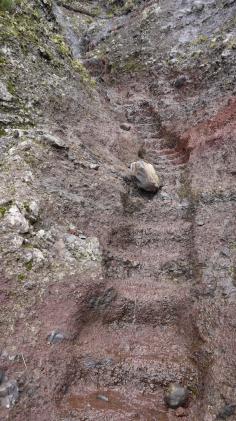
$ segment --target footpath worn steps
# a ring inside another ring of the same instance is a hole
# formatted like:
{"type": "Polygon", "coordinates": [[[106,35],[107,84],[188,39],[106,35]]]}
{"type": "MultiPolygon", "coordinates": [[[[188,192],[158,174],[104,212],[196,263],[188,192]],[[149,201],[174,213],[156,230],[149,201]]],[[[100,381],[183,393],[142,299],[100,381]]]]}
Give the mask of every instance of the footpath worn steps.
{"type": "Polygon", "coordinates": [[[112,227],[108,233],[103,252],[104,275],[106,282],[106,290],[111,292],[112,299],[105,305],[98,306],[92,321],[83,328],[75,345],[81,378],[71,386],[66,396],[66,405],[73,409],[80,419],[93,420],[126,421],[138,419],[145,421],[169,420],[163,398],[164,388],[171,382],[192,385],[197,381],[198,373],[191,356],[189,337],[185,337],[186,324],[182,329],[183,320],[191,307],[190,293],[192,272],[190,251],[191,235],[191,224],[187,218],[188,204],[184,203],[179,194],[186,168],[187,158],[185,152],[177,149],[177,145],[166,146],[166,141],[162,136],[158,119],[155,111],[148,101],[142,101],[124,106],[128,121],[132,123],[141,146],[145,144],[145,160],[153,164],[157,171],[163,179],[163,188],[154,197],[148,197],[129,186],[123,202],[124,213],[122,223],[112,227]],[[125,398],[128,389],[129,399],[125,398]],[[87,399],[83,398],[87,392],[87,399]]]}
{"type": "Polygon", "coordinates": [[[167,278],[160,280],[146,277],[145,279],[136,277],[120,279],[108,284],[108,288],[112,288],[116,291],[116,296],[104,313],[103,322],[123,321],[137,325],[143,324],[150,325],[158,325],[160,326],[177,324],[183,309],[189,307],[189,287],[184,279],[173,279],[171,283],[167,278]],[[180,287],[182,291],[181,296],[179,294],[180,287]]]}
{"type": "Polygon", "coordinates": [[[99,377],[98,382],[104,387],[122,385],[132,385],[137,389],[154,390],[175,380],[180,381],[184,381],[190,371],[192,376],[196,376],[196,371],[189,357],[188,347],[183,336],[179,332],[176,326],[154,326],[143,324],[137,325],[130,323],[124,323],[118,327],[116,324],[105,324],[93,323],[85,328],[80,336],[80,340],[78,345],[80,352],[83,356],[80,360],[80,365],[84,372],[83,378],[86,379],[99,377]],[[100,334],[96,335],[99,329],[100,334]]]}
{"type": "Polygon", "coordinates": [[[176,381],[184,384],[190,377],[194,381],[197,377],[197,372],[189,357],[188,344],[175,326],[153,326],[145,324],[136,325],[135,323],[109,324],[102,324],[98,321],[85,327],[80,336],[79,343],[74,345],[78,347],[78,371],[80,375],[80,380],[72,385],[69,393],[65,395],[60,404],[66,413],[74,414],[76,420],[130,420],[152,421],[162,419],[160,416],[166,413],[163,398],[163,390],[170,383],[176,381]]]}

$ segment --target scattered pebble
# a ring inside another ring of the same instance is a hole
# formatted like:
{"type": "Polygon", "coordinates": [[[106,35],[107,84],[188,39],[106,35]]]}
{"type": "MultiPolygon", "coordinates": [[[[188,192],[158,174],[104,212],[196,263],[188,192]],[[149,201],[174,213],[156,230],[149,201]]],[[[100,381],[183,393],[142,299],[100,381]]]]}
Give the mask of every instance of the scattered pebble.
{"type": "Polygon", "coordinates": [[[65,338],[64,334],[56,330],[52,331],[48,336],[48,341],[50,344],[54,344],[61,343],[65,338]]]}
{"type": "Polygon", "coordinates": [[[188,392],[187,388],[182,386],[178,384],[170,384],[170,385],[165,395],[165,401],[168,406],[173,409],[175,409],[181,406],[187,401],[189,393],[188,392]]]}
{"type": "Polygon", "coordinates": [[[126,123],[122,123],[121,125],[120,123],[120,127],[122,130],[129,131],[131,129],[131,125],[130,125],[126,123]]]}
{"type": "Polygon", "coordinates": [[[32,282],[28,281],[30,282],[25,282],[24,284],[24,288],[28,290],[32,290],[35,286],[35,283],[31,281],[32,282]]]}
{"type": "Polygon", "coordinates": [[[109,400],[110,399],[106,396],[104,395],[97,395],[97,399],[98,399],[108,402],[109,400]]]}
{"type": "Polygon", "coordinates": [[[91,169],[98,170],[99,169],[99,165],[97,164],[90,164],[89,167],[91,169]]]}
{"type": "Polygon", "coordinates": [[[230,251],[228,247],[224,247],[221,252],[221,255],[225,257],[228,257],[229,259],[230,255],[230,251]]]}
{"type": "Polygon", "coordinates": [[[182,75],[180,76],[175,80],[174,84],[175,88],[179,88],[178,89],[182,87],[186,83],[187,79],[186,76],[182,75]]]}
{"type": "Polygon", "coordinates": [[[203,226],[205,224],[204,221],[200,220],[196,221],[196,224],[199,226],[203,226]]]}

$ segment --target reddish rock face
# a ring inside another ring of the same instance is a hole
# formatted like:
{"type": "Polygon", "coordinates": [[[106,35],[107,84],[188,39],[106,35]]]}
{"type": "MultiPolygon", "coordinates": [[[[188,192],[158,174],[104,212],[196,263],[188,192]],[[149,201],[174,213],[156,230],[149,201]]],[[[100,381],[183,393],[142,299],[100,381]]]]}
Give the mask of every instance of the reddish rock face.
{"type": "Polygon", "coordinates": [[[221,143],[223,143],[227,140],[231,139],[233,148],[234,144],[234,139],[236,132],[236,100],[234,97],[230,97],[227,102],[229,102],[223,108],[219,107],[219,109],[216,114],[212,118],[193,127],[189,129],[181,136],[181,140],[183,141],[185,148],[192,151],[194,148],[200,149],[204,149],[204,147],[214,146],[219,148],[221,143]]]}
{"type": "Polygon", "coordinates": [[[32,2],[0,17],[10,32],[0,33],[5,45],[0,63],[8,65],[3,74],[1,125],[0,232],[1,247],[0,290],[1,315],[0,332],[0,393],[5,394],[0,409],[0,420],[21,421],[132,421],[173,421],[179,418],[188,421],[213,421],[220,416],[233,421],[235,410],[236,359],[235,354],[236,300],[235,237],[235,173],[236,101],[234,94],[235,73],[234,2],[189,2],[168,0],[164,2],[112,2],[94,1],[50,8],[49,1],[42,7],[32,2]],[[128,176],[128,164],[140,158],[151,163],[160,178],[162,187],[156,194],[138,189],[128,176]],[[166,392],[174,384],[186,392],[186,398],[169,408],[165,401],[166,392]],[[27,230],[20,232],[7,223],[11,207],[17,207],[17,216],[27,224],[27,230]],[[10,402],[12,392],[5,384],[15,384],[18,397],[17,402],[10,402]],[[24,124],[33,108],[35,122],[24,131],[24,124]],[[33,19],[25,37],[23,36],[28,17],[33,19]],[[32,203],[37,203],[37,213],[32,216],[32,203]],[[47,132],[52,142],[41,142],[47,132]],[[29,45],[25,41],[36,31],[29,45]],[[6,103],[7,88],[12,91],[6,103]]]}

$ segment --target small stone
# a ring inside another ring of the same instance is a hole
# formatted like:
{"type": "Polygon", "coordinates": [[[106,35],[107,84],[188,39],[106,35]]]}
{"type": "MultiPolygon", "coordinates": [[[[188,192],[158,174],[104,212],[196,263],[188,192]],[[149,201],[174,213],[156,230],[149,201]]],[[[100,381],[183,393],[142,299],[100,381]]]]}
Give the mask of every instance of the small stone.
{"type": "Polygon", "coordinates": [[[97,395],[97,399],[101,399],[100,400],[108,402],[109,400],[109,398],[107,396],[103,395],[97,395]]]}
{"type": "Polygon", "coordinates": [[[204,221],[200,220],[196,221],[196,224],[199,226],[203,226],[205,224],[204,221]]]}
{"type": "Polygon", "coordinates": [[[55,330],[51,332],[52,333],[48,335],[48,340],[50,344],[54,344],[61,343],[65,338],[64,334],[58,331],[55,330]]]}
{"type": "Polygon", "coordinates": [[[28,281],[30,282],[25,282],[24,284],[24,288],[28,290],[32,290],[35,286],[36,284],[33,282],[32,282],[28,281]]]}
{"type": "Polygon", "coordinates": [[[130,125],[126,123],[122,123],[121,125],[120,123],[120,127],[122,130],[129,131],[131,129],[131,125],[130,125]]]}
{"type": "Polygon", "coordinates": [[[22,132],[20,130],[16,129],[15,131],[14,129],[13,136],[16,140],[17,139],[21,137],[22,136],[22,132]]]}
{"type": "Polygon", "coordinates": [[[217,416],[217,420],[218,419],[226,420],[229,417],[235,414],[236,412],[236,404],[227,404],[229,405],[225,405],[219,412],[217,416]]]}
{"type": "Polygon", "coordinates": [[[175,411],[175,415],[178,417],[182,417],[186,416],[186,410],[184,408],[180,407],[175,411]]]}
{"type": "Polygon", "coordinates": [[[173,409],[175,409],[181,406],[187,401],[189,393],[188,392],[187,388],[182,386],[178,384],[170,384],[170,385],[167,390],[165,396],[165,401],[167,405],[168,406],[173,409]]]}
{"type": "Polygon", "coordinates": [[[50,146],[61,149],[61,148],[68,149],[68,147],[63,140],[57,137],[50,134],[43,134],[41,137],[41,139],[50,145],[50,146]]]}
{"type": "Polygon", "coordinates": [[[187,79],[186,76],[182,75],[180,76],[175,80],[174,84],[175,88],[179,88],[178,89],[182,87],[186,83],[187,79]]]}
{"type": "Polygon", "coordinates": [[[98,170],[99,169],[99,165],[97,164],[90,164],[89,167],[91,169],[98,170]]]}
{"type": "Polygon", "coordinates": [[[131,173],[130,173],[136,182],[136,183],[139,188],[148,192],[156,193],[159,188],[161,187],[161,183],[160,179],[155,170],[155,169],[152,164],[145,162],[142,160],[130,164],[131,173]]]}
{"type": "Polygon", "coordinates": [[[230,251],[228,247],[224,247],[221,252],[221,255],[225,257],[228,257],[229,259],[230,255],[230,251]]]}

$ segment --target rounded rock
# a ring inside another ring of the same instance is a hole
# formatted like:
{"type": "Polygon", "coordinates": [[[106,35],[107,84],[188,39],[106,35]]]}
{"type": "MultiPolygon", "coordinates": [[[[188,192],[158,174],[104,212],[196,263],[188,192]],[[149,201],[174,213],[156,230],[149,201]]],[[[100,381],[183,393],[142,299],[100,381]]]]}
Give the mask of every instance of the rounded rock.
{"type": "Polygon", "coordinates": [[[122,130],[129,131],[131,129],[131,125],[130,125],[126,123],[122,123],[121,125],[120,123],[120,127],[122,130]]]}
{"type": "Polygon", "coordinates": [[[174,85],[175,88],[179,89],[186,84],[187,80],[186,76],[182,75],[180,76],[175,80],[174,85]]]}
{"type": "Polygon", "coordinates": [[[185,404],[187,400],[189,395],[188,390],[187,388],[182,386],[178,384],[170,384],[166,392],[165,397],[165,401],[168,407],[175,409],[185,404]]]}

